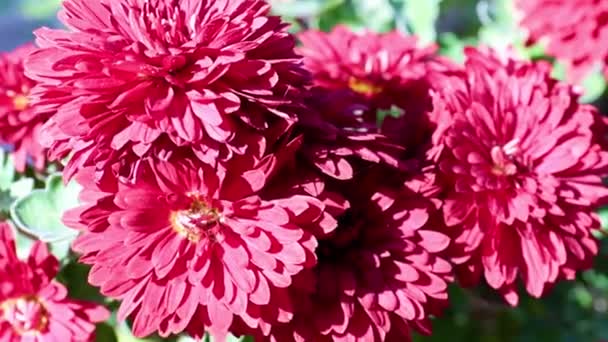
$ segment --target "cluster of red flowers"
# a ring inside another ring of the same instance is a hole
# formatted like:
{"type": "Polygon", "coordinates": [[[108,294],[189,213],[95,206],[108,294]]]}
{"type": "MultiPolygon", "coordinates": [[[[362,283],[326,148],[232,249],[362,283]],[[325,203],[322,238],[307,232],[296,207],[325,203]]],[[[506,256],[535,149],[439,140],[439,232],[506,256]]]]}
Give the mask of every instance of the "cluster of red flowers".
{"type": "MultiPolygon", "coordinates": [[[[269,6],[264,0],[64,0],[60,18],[67,28],[36,30],[38,48],[25,60],[25,77],[16,69],[4,73],[12,88],[6,91],[10,128],[25,121],[37,131],[52,160],[68,158],[63,175],[82,184],[81,205],[65,214],[64,223],[82,232],[72,246],[92,268],[88,280],[107,296],[120,301],[118,319],[132,319],[134,335],[142,337],[156,332],[164,337],[185,332],[199,339],[206,331],[221,338],[229,333],[251,335],[260,341],[410,341],[412,331],[431,333],[429,317],[439,314],[448,305],[447,285],[454,280],[465,286],[477,285],[482,277],[512,305],[517,305],[520,280],[530,295],[538,297],[560,279],[572,279],[579,270],[589,267],[598,247],[592,233],[600,225],[594,210],[608,193],[600,178],[608,172],[608,153],[604,149],[602,118],[593,107],[579,104],[574,88],[551,79],[549,65],[503,58],[490,51],[469,49],[464,67],[438,57],[435,46],[421,46],[415,38],[398,33],[355,33],[341,26],[328,33],[310,31],[299,34],[300,48],[281,19],[269,15],[269,6]]],[[[29,308],[43,318],[30,318],[28,329],[42,330],[54,318],[46,301],[33,301],[29,308]]],[[[37,288],[2,302],[17,305],[14,298],[36,299],[37,288]]],[[[9,138],[17,135],[0,123],[0,137],[12,142],[9,138]]],[[[0,304],[7,322],[12,312],[0,304]]],[[[30,152],[39,157],[42,146],[30,152]]],[[[48,275],[39,287],[49,286],[48,275]]],[[[22,68],[16,60],[9,67],[22,68]]]]}
{"type": "Polygon", "coordinates": [[[35,342],[56,341],[79,341],[86,342],[95,340],[95,323],[105,321],[109,316],[109,312],[102,306],[95,303],[71,299],[67,297],[67,290],[64,285],[54,280],[59,268],[59,264],[56,258],[50,254],[45,244],[37,241],[33,246],[27,260],[20,260],[17,256],[12,228],[6,223],[0,223],[0,340],[10,342],[31,341],[35,342]]]}

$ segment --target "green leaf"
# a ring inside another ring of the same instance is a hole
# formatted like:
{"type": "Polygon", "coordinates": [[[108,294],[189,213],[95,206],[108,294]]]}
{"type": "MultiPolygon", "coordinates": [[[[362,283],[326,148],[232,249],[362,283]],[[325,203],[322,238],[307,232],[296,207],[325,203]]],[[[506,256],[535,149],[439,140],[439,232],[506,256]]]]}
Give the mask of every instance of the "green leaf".
{"type": "Polygon", "coordinates": [[[48,243],[51,252],[54,256],[60,260],[67,260],[70,253],[71,248],[71,244],[75,235],[65,239],[48,243]]]}
{"type": "Polygon", "coordinates": [[[5,191],[9,189],[15,177],[15,170],[12,156],[4,150],[0,150],[0,190],[5,191]]]}
{"type": "Polygon", "coordinates": [[[344,24],[349,26],[355,29],[360,29],[364,27],[364,25],[360,20],[355,10],[354,6],[341,5],[343,6],[338,6],[327,11],[318,17],[316,25],[318,28],[324,31],[329,31],[338,24],[344,24]]]}
{"type": "Polygon", "coordinates": [[[91,267],[87,265],[79,263],[75,261],[71,261],[61,268],[59,277],[66,286],[69,292],[71,298],[82,300],[87,300],[99,302],[103,302],[104,298],[100,293],[98,288],[94,287],[88,283],[87,279],[91,267]]]}
{"type": "Polygon", "coordinates": [[[551,76],[556,79],[559,80],[564,80],[566,76],[566,69],[564,65],[562,63],[556,62],[553,66],[551,76]]]}
{"type": "Polygon", "coordinates": [[[422,43],[430,43],[436,41],[436,22],[439,16],[441,0],[397,0],[392,3],[402,3],[401,14],[407,19],[407,25],[412,33],[418,36],[422,43]]]}
{"type": "Polygon", "coordinates": [[[396,106],[392,106],[390,109],[384,110],[378,110],[377,115],[377,125],[380,127],[384,121],[387,116],[390,116],[396,118],[400,117],[404,115],[404,110],[396,106]]]}
{"type": "Polygon", "coordinates": [[[524,33],[518,24],[515,13],[515,6],[513,0],[480,0],[477,6],[478,17],[483,24],[478,33],[479,40],[482,44],[493,48],[500,51],[513,48],[513,50],[521,55],[526,55],[524,33]]]}
{"type": "Polygon", "coordinates": [[[29,256],[31,248],[36,240],[30,236],[27,235],[17,229],[11,224],[15,238],[15,243],[16,247],[17,255],[20,259],[25,259],[29,256]]]}
{"type": "Polygon", "coordinates": [[[599,72],[593,72],[584,79],[581,86],[585,89],[580,101],[584,103],[590,103],[598,99],[603,94],[606,89],[606,80],[603,74],[599,72]]]}
{"type": "Polygon", "coordinates": [[[254,342],[254,341],[253,337],[249,336],[246,336],[236,337],[232,335],[229,335],[227,339],[228,342],[254,342]]]}
{"type": "Polygon", "coordinates": [[[143,338],[141,339],[134,336],[133,335],[131,330],[126,322],[121,322],[115,325],[115,330],[117,338],[117,342],[149,342],[164,341],[166,340],[161,340],[153,337],[143,338]]]}
{"type": "Polygon", "coordinates": [[[373,1],[365,0],[351,0],[356,16],[363,25],[363,26],[376,32],[384,32],[390,30],[394,27],[394,23],[395,13],[390,1],[388,0],[377,0],[373,1]]]}
{"type": "Polygon", "coordinates": [[[602,207],[598,212],[600,218],[601,224],[603,230],[608,230],[608,207],[602,207]]]}
{"type": "Polygon", "coordinates": [[[33,190],[34,186],[34,180],[31,178],[23,178],[18,180],[10,185],[9,190],[10,196],[16,199],[24,197],[29,194],[33,190]]]}
{"type": "Polygon", "coordinates": [[[583,279],[594,287],[598,289],[604,290],[608,290],[608,275],[602,274],[594,270],[590,270],[584,273],[583,274],[583,279]]]}
{"type": "Polygon", "coordinates": [[[579,285],[578,285],[572,289],[571,294],[571,295],[581,307],[587,308],[591,308],[593,303],[593,297],[589,290],[583,286],[579,285]]]}
{"type": "MultiPolygon", "coordinates": [[[[596,100],[602,96],[606,89],[607,85],[606,80],[603,74],[598,70],[588,75],[582,82],[583,94],[580,101],[584,103],[590,103],[596,100]]],[[[552,76],[558,80],[567,81],[567,73],[566,66],[562,63],[556,61],[553,65],[552,76]]]]}
{"type": "Polygon", "coordinates": [[[273,13],[282,16],[297,18],[309,18],[318,16],[325,12],[330,10],[343,4],[345,0],[269,0],[270,5],[271,4],[273,13]]]}
{"type": "Polygon", "coordinates": [[[440,54],[441,54],[459,63],[463,63],[465,59],[464,53],[464,49],[466,46],[475,45],[477,41],[475,37],[464,38],[462,39],[452,33],[445,33],[440,35],[439,39],[440,47],[440,54]]]}
{"type": "Polygon", "coordinates": [[[118,338],[113,328],[113,327],[106,323],[102,323],[96,325],[95,340],[98,342],[119,342],[118,338]]]}
{"type": "Polygon", "coordinates": [[[22,178],[11,185],[8,190],[0,190],[0,215],[3,219],[8,217],[11,207],[16,200],[25,196],[31,192],[34,186],[34,180],[30,178],[22,178]]]}
{"type": "Polygon", "coordinates": [[[13,158],[11,154],[3,150],[0,150],[0,219],[4,220],[4,219],[8,218],[11,205],[13,204],[15,200],[24,196],[31,192],[34,186],[34,180],[30,178],[23,178],[15,182],[14,181],[16,174],[14,167],[13,158]]]}
{"type": "Polygon", "coordinates": [[[78,195],[80,187],[77,183],[73,182],[64,187],[61,174],[53,174],[48,178],[45,190],[35,190],[14,202],[11,208],[11,215],[17,227],[28,234],[33,236],[45,242],[55,243],[55,248],[54,252],[65,252],[66,245],[66,241],[70,241],[77,235],[77,231],[67,227],[62,223],[61,218],[65,211],[78,205],[78,195]]]}

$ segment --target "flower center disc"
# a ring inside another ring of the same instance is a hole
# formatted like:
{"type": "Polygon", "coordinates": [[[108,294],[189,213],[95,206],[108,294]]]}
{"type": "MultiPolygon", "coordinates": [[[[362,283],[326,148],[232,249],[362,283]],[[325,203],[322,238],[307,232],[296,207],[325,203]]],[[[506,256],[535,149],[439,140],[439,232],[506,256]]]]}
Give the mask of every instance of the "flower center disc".
{"type": "Polygon", "coordinates": [[[382,92],[383,88],[374,84],[371,82],[353,77],[349,78],[349,88],[357,93],[362,94],[367,96],[371,96],[376,95],[382,92]]]}
{"type": "Polygon", "coordinates": [[[492,174],[499,176],[510,176],[515,175],[518,171],[516,164],[510,159],[512,155],[506,152],[505,153],[505,149],[498,146],[494,146],[491,151],[491,157],[494,164],[492,168],[492,174]]]}
{"type": "Polygon", "coordinates": [[[218,209],[210,206],[205,202],[198,199],[195,199],[189,209],[172,212],[171,221],[173,230],[181,236],[194,243],[198,243],[202,238],[213,239],[219,231],[219,227],[217,224],[221,219],[221,214],[218,209]]]}
{"type": "Polygon", "coordinates": [[[49,323],[49,315],[44,306],[36,296],[25,296],[6,300],[0,304],[0,310],[2,310],[2,318],[10,324],[18,335],[34,335],[38,334],[46,329],[49,323]]]}
{"type": "Polygon", "coordinates": [[[13,105],[14,109],[18,111],[22,111],[26,109],[29,105],[29,102],[28,97],[22,94],[18,94],[13,97],[13,105]]]}

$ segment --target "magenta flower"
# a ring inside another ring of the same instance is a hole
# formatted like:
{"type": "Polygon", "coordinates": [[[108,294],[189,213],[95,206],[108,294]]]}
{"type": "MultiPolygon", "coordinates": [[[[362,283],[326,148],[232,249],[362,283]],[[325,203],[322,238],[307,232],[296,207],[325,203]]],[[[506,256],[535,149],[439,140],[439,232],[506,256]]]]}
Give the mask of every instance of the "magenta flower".
{"type": "MultiPolygon", "coordinates": [[[[400,185],[386,182],[387,172],[370,172],[363,176],[360,169],[359,177],[336,186],[328,186],[327,191],[339,190],[329,197],[335,211],[342,211],[336,231],[321,239],[316,254],[319,263],[312,269],[306,269],[297,275],[290,290],[295,312],[291,323],[271,326],[271,341],[411,341],[410,333],[413,329],[423,333],[430,333],[429,315],[437,315],[447,304],[447,282],[450,278],[451,265],[438,255],[448,247],[449,241],[447,236],[434,230],[430,217],[437,209],[436,203],[425,198],[424,192],[427,186],[418,181],[419,194],[406,188],[396,191],[400,185]],[[341,198],[338,194],[344,194],[348,202],[341,198]]],[[[257,335],[242,325],[236,324],[235,331],[257,335]]]]}
{"type": "Polygon", "coordinates": [[[0,141],[10,144],[14,147],[15,168],[20,172],[24,172],[28,159],[32,157],[33,165],[37,170],[43,170],[46,165],[46,151],[40,144],[40,131],[42,126],[52,113],[49,109],[42,106],[33,105],[30,93],[36,83],[24,75],[23,63],[26,57],[36,49],[31,45],[25,45],[9,53],[0,54],[0,141]]]}
{"type": "Polygon", "coordinates": [[[571,88],[550,78],[548,65],[513,61],[501,61],[491,55],[470,48],[467,52],[466,74],[459,92],[452,94],[438,110],[450,111],[453,122],[444,135],[446,147],[440,161],[443,179],[447,182],[444,216],[453,240],[451,252],[464,284],[473,284],[482,273],[489,285],[501,292],[511,305],[518,303],[517,280],[522,279],[529,294],[539,298],[556,280],[574,278],[576,271],[590,267],[592,258],[597,252],[597,244],[591,232],[601,226],[594,211],[599,200],[608,194],[601,180],[608,167],[608,155],[597,143],[596,131],[592,127],[599,116],[592,106],[577,104],[578,97],[571,88]]]}
{"type": "Polygon", "coordinates": [[[528,38],[530,43],[540,42],[545,46],[548,54],[555,57],[567,65],[569,78],[578,83],[595,66],[601,66],[605,69],[608,58],[608,24],[605,19],[608,14],[608,0],[518,0],[514,2],[521,12],[522,19],[521,23],[528,31],[528,38]]]}
{"type": "Polygon", "coordinates": [[[435,90],[451,85],[447,81],[457,69],[453,64],[435,55],[436,46],[421,47],[416,38],[397,31],[386,33],[363,32],[358,34],[343,26],[339,26],[329,33],[310,31],[299,34],[304,46],[298,50],[304,55],[305,65],[311,70],[317,90],[309,104],[318,108],[322,118],[318,119],[313,115],[302,115],[300,119],[305,127],[311,126],[318,137],[313,144],[305,143],[305,153],[314,156],[315,162],[322,171],[337,178],[346,179],[350,177],[353,169],[346,157],[355,155],[366,160],[383,163],[409,170],[419,170],[429,165],[441,149],[433,144],[435,132],[440,132],[449,121],[444,118],[431,117],[433,105],[432,94],[435,90]],[[378,126],[379,118],[382,124],[378,126]]]}
{"type": "Polygon", "coordinates": [[[109,316],[109,312],[102,306],[94,303],[70,299],[64,286],[53,279],[58,273],[58,260],[50,254],[45,244],[37,242],[33,245],[28,259],[24,261],[17,258],[12,229],[8,224],[3,222],[0,226],[0,340],[9,342],[32,341],[38,342],[49,341],[71,341],[86,342],[95,340],[95,323],[105,321],[109,316]]]}
{"type": "MultiPolygon", "coordinates": [[[[376,33],[368,31],[357,33],[344,26],[338,26],[328,33],[313,30],[302,33],[298,36],[304,45],[297,51],[303,55],[306,67],[312,72],[315,85],[330,90],[348,90],[360,99],[359,103],[365,104],[375,113],[376,108],[389,109],[393,106],[404,108],[411,107],[414,103],[422,105],[424,101],[414,94],[416,88],[420,88],[420,82],[424,82],[429,70],[442,67],[443,62],[434,55],[436,51],[436,46],[421,47],[415,37],[405,35],[398,31],[387,33],[376,33]]],[[[375,124],[375,115],[371,122],[375,124]]]]}
{"type": "Polygon", "coordinates": [[[324,203],[310,196],[298,195],[270,198],[258,192],[268,178],[262,171],[220,174],[205,164],[179,155],[167,161],[143,160],[133,183],[104,178],[98,185],[94,182],[91,168],[79,172],[77,179],[84,187],[81,197],[85,204],[67,214],[64,219],[68,225],[82,230],[82,235],[74,242],[74,249],[82,253],[81,262],[92,265],[89,282],[100,287],[103,294],[122,301],[118,314],[119,320],[132,316],[134,335],[142,337],[158,331],[163,337],[185,331],[198,338],[207,330],[217,336],[225,336],[235,317],[257,315],[255,306],[263,306],[268,309],[260,319],[266,322],[287,322],[292,316],[289,302],[284,301],[287,288],[292,285],[292,276],[315,263],[316,240],[312,234],[324,218],[324,203]]]}
{"type": "Polygon", "coordinates": [[[148,1],[132,0],[110,1],[65,0],[59,17],[69,30],[39,29],[36,33],[40,49],[27,60],[27,75],[40,83],[36,90],[38,97],[48,103],[55,101],[60,107],[46,128],[48,134],[45,141],[55,159],[74,153],[65,173],[70,177],[78,167],[96,165],[99,169],[122,160],[127,150],[142,158],[165,135],[175,146],[190,146],[203,161],[213,164],[226,153],[249,154],[254,157],[257,146],[264,144],[264,132],[278,123],[283,126],[294,119],[284,110],[298,102],[298,92],[308,78],[300,65],[300,59],[294,52],[294,40],[286,30],[287,25],[278,18],[268,15],[269,5],[263,0],[148,1]],[[54,96],[59,91],[71,94],[54,96]]]}

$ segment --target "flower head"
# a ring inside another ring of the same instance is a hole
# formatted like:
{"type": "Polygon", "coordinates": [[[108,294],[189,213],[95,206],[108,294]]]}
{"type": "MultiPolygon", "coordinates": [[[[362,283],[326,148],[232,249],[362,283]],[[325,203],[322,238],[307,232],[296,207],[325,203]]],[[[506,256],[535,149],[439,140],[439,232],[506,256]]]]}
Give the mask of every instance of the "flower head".
{"type": "MultiPolygon", "coordinates": [[[[389,109],[393,106],[402,107],[412,106],[412,102],[419,104],[422,100],[412,94],[412,89],[417,88],[427,75],[428,70],[442,65],[434,55],[436,46],[420,47],[416,37],[406,36],[397,31],[386,33],[376,33],[368,31],[357,33],[344,26],[338,26],[328,33],[313,30],[304,32],[298,36],[304,45],[297,51],[303,55],[306,67],[312,72],[315,85],[326,89],[348,91],[357,97],[360,103],[367,105],[374,113],[378,109],[389,109]]],[[[376,123],[375,115],[371,122],[376,123]]]]}
{"type": "Polygon", "coordinates": [[[317,90],[310,104],[321,113],[319,120],[313,114],[300,117],[304,127],[312,126],[321,139],[316,139],[313,144],[305,144],[305,152],[315,157],[316,163],[323,172],[338,178],[350,178],[353,168],[345,157],[354,156],[370,161],[381,162],[407,170],[421,169],[427,166],[441,148],[432,145],[433,136],[449,120],[431,117],[433,105],[432,94],[435,90],[450,85],[449,79],[458,69],[449,62],[435,55],[436,46],[421,47],[415,36],[407,36],[397,31],[386,33],[363,32],[358,34],[343,26],[339,26],[329,33],[308,30],[299,36],[304,45],[298,50],[303,54],[306,66],[311,70],[317,90]]]}
{"type": "Polygon", "coordinates": [[[31,52],[35,51],[35,47],[31,45],[25,45],[9,53],[0,54],[0,141],[13,145],[16,169],[21,172],[25,171],[28,158],[32,158],[34,167],[41,171],[46,165],[46,151],[39,143],[40,138],[39,134],[42,126],[52,114],[51,110],[32,104],[30,92],[35,85],[34,81],[25,76],[23,64],[25,59],[31,52]]]}
{"type": "Polygon", "coordinates": [[[45,244],[37,242],[33,245],[28,259],[24,261],[17,258],[12,229],[7,223],[0,223],[0,339],[7,342],[56,340],[57,341],[94,341],[95,323],[106,320],[109,316],[109,312],[101,306],[91,302],[74,300],[69,298],[65,287],[54,279],[58,270],[58,260],[50,254],[45,244]]]}
{"type": "Polygon", "coordinates": [[[206,330],[219,337],[226,334],[235,317],[256,315],[258,305],[268,308],[260,320],[271,323],[288,321],[292,315],[290,305],[281,295],[292,283],[292,276],[315,263],[314,251],[317,243],[312,233],[323,215],[324,203],[310,196],[288,194],[271,198],[260,192],[266,177],[256,171],[221,174],[199,161],[182,156],[163,161],[144,159],[134,182],[120,182],[108,177],[97,183],[93,181],[93,170],[86,169],[78,174],[77,179],[84,187],[81,197],[87,203],[65,215],[65,223],[84,231],[74,244],[74,249],[82,253],[81,261],[92,266],[89,281],[100,288],[104,295],[121,300],[118,318],[133,317],[133,330],[136,336],[145,336],[157,331],[163,336],[187,331],[194,336],[202,336],[206,330]]]}
{"type": "Polygon", "coordinates": [[[300,59],[294,52],[294,40],[279,17],[268,16],[269,5],[263,0],[212,0],[190,1],[160,0],[145,1],[139,0],[103,1],[65,0],[59,17],[68,30],[39,29],[36,33],[38,46],[42,47],[27,60],[27,75],[41,84],[35,90],[38,101],[61,105],[47,126],[48,136],[44,144],[49,145],[52,155],[58,158],[74,152],[75,157],[69,162],[67,174],[71,176],[73,168],[95,165],[99,168],[118,161],[127,149],[139,157],[146,155],[159,139],[168,138],[175,146],[190,146],[202,161],[213,163],[224,153],[249,154],[255,157],[255,147],[264,143],[264,133],[278,122],[281,127],[294,119],[285,110],[298,102],[298,94],[307,78],[300,66],[300,59]]]}
{"type": "Polygon", "coordinates": [[[565,63],[568,69],[568,75],[571,80],[578,82],[595,66],[605,67],[608,60],[608,24],[605,19],[608,14],[608,1],[604,0],[516,0],[516,5],[521,12],[522,16],[521,24],[527,29],[529,34],[528,38],[530,43],[540,42],[545,45],[547,53],[565,63]]]}
{"type": "MultiPolygon", "coordinates": [[[[335,192],[328,201],[334,203],[334,210],[338,217],[338,228],[320,240],[316,251],[318,262],[314,268],[305,270],[296,276],[290,291],[295,310],[293,318],[288,324],[279,323],[271,327],[270,335],[273,341],[336,341],[340,340],[359,341],[410,341],[412,329],[425,333],[430,331],[429,315],[438,314],[447,303],[447,282],[450,278],[451,265],[438,255],[448,247],[449,241],[447,236],[436,231],[429,216],[438,209],[432,201],[400,184],[390,184],[386,181],[386,172],[378,173],[369,171],[363,177],[360,172],[355,179],[338,184],[331,180],[326,192],[335,192]]],[[[244,333],[253,333],[245,328],[244,333]]]]}
{"type": "Polygon", "coordinates": [[[444,216],[454,241],[451,251],[454,263],[459,264],[463,283],[474,283],[482,273],[490,285],[500,291],[511,304],[517,304],[517,278],[521,279],[531,295],[538,297],[560,278],[573,278],[577,270],[589,267],[592,256],[597,253],[597,245],[591,233],[600,226],[594,210],[600,199],[608,194],[601,180],[608,168],[608,153],[597,144],[593,126],[599,115],[592,106],[577,104],[578,97],[570,87],[550,79],[548,65],[497,59],[491,54],[468,49],[465,76],[461,81],[464,85],[437,110],[450,111],[453,122],[444,135],[445,147],[440,162],[443,180],[447,182],[444,216]]]}

